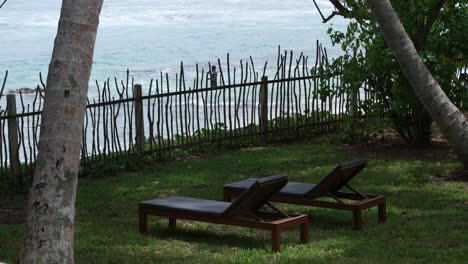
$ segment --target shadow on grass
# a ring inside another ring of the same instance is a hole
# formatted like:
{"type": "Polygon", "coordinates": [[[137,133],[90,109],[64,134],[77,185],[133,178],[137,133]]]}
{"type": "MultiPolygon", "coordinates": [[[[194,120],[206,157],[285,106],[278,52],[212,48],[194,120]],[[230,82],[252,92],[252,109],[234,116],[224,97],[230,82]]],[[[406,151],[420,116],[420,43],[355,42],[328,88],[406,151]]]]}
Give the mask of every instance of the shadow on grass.
{"type": "MultiPolygon", "coordinates": [[[[174,229],[169,228],[166,226],[160,225],[154,226],[146,236],[160,240],[173,240],[175,239],[193,243],[209,245],[209,247],[221,246],[231,248],[254,249],[271,249],[271,234],[269,231],[254,229],[248,229],[250,234],[246,235],[237,233],[231,233],[233,228],[225,228],[225,226],[216,226],[217,232],[210,231],[210,226],[202,229],[188,229],[184,227],[177,227],[174,229]],[[264,234],[261,239],[251,235],[254,234],[258,234],[260,233],[264,234]]],[[[297,234],[297,238],[299,241],[299,230],[295,230],[297,234]]],[[[290,245],[282,245],[286,247],[290,245]]]]}

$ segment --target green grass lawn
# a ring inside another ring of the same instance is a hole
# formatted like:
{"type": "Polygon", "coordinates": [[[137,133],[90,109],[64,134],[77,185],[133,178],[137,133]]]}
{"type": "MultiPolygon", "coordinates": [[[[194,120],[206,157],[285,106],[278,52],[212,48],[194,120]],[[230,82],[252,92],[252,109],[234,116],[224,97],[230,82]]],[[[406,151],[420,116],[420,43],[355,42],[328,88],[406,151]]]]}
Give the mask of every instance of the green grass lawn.
{"type": "MultiPolygon", "coordinates": [[[[322,137],[306,143],[291,145],[255,148],[229,152],[207,158],[172,162],[152,171],[98,179],[81,179],[78,188],[75,239],[75,263],[298,263],[468,263],[468,195],[466,183],[437,181],[434,176],[445,171],[458,169],[459,163],[453,159],[418,159],[408,160],[377,156],[369,157],[369,166],[351,182],[352,186],[363,192],[382,194],[387,197],[387,224],[377,224],[377,208],[363,212],[363,231],[351,230],[352,217],[350,212],[279,204],[280,208],[292,212],[301,212],[310,216],[310,244],[299,244],[299,228],[287,229],[282,235],[282,251],[276,254],[270,251],[270,232],[252,229],[180,220],[176,230],[168,230],[167,219],[149,216],[148,235],[138,234],[137,206],[139,201],[170,194],[217,200],[222,200],[222,185],[250,177],[264,176],[288,171],[291,181],[317,182],[340,162],[356,158],[339,150],[340,144],[331,137],[322,137]]],[[[0,225],[0,261],[14,263],[21,241],[23,225],[0,225]]]]}

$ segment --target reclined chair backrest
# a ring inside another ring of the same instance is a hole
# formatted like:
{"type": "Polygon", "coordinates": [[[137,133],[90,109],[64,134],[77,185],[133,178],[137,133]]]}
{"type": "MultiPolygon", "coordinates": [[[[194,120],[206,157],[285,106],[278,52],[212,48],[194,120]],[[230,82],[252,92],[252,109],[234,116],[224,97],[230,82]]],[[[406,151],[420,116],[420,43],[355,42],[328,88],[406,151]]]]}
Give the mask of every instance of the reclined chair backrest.
{"type": "Polygon", "coordinates": [[[282,189],[287,183],[288,179],[287,180],[288,174],[286,173],[282,173],[280,174],[262,178],[259,179],[255,182],[234,201],[232,203],[226,210],[222,215],[223,216],[246,212],[254,212],[261,208],[271,197],[282,189]]]}
{"type": "Polygon", "coordinates": [[[362,158],[339,164],[332,172],[331,172],[324,178],[313,188],[305,194],[305,197],[310,198],[317,198],[323,196],[327,196],[328,192],[332,194],[337,192],[344,186],[366,166],[368,161],[362,158]]]}

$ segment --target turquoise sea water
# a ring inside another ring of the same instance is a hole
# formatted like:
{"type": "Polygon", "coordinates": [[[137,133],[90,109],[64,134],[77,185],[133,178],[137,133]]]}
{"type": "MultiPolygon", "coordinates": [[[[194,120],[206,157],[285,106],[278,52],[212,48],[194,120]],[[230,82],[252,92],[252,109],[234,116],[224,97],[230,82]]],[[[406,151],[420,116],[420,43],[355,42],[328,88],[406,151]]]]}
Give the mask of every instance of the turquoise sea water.
{"type": "MultiPolygon", "coordinates": [[[[326,32],[329,27],[343,29],[346,25],[346,21],[339,18],[334,19],[332,24],[323,24],[320,17],[311,0],[265,0],[261,1],[243,0],[141,0],[137,1],[123,0],[105,0],[96,44],[94,62],[91,79],[101,81],[114,76],[124,79],[127,67],[137,82],[147,84],[150,78],[158,76],[160,72],[176,72],[181,60],[186,66],[186,72],[193,72],[194,65],[198,63],[204,65],[219,58],[224,59],[229,51],[232,62],[237,62],[241,59],[248,59],[251,55],[257,64],[261,65],[266,61],[275,62],[278,44],[283,49],[292,50],[313,56],[315,51],[315,40],[320,40],[328,49],[330,56],[335,56],[341,51],[336,47],[332,47],[326,32]]],[[[38,73],[42,72],[45,77],[51,54],[60,10],[61,0],[23,1],[10,0],[0,11],[0,80],[3,80],[3,71],[10,70],[6,90],[24,87],[35,87],[39,82],[38,73]]],[[[327,14],[333,10],[327,0],[318,0],[323,12],[327,14]]],[[[90,85],[90,95],[96,92],[95,86],[90,85]]]]}

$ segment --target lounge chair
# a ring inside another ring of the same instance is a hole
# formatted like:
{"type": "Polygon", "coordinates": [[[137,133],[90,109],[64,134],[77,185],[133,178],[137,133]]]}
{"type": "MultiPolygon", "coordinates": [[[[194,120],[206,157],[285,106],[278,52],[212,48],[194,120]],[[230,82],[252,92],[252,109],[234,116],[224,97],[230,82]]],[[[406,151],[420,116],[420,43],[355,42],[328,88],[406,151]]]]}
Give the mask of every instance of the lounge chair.
{"type": "Polygon", "coordinates": [[[307,243],[309,239],[309,231],[308,218],[306,215],[294,214],[286,214],[271,204],[268,200],[277,192],[287,184],[287,174],[280,174],[272,176],[254,180],[245,189],[233,203],[227,202],[199,199],[177,196],[173,196],[143,201],[139,203],[139,229],[140,233],[147,233],[147,216],[152,215],[169,217],[169,227],[175,227],[176,223],[176,219],[184,219],[221,224],[263,229],[272,231],[272,251],[280,251],[280,235],[282,230],[288,227],[300,225],[300,239],[302,243],[307,243]],[[269,206],[274,212],[260,211],[258,210],[265,205],[269,206]],[[264,219],[273,219],[270,223],[264,219]]]}
{"type": "MultiPolygon", "coordinates": [[[[295,182],[289,181],[283,189],[271,197],[270,201],[274,202],[294,204],[335,209],[353,211],[353,229],[360,230],[362,226],[361,212],[366,209],[376,206],[378,206],[378,222],[383,224],[386,220],[386,201],[385,196],[369,194],[364,194],[356,190],[349,186],[348,182],[362,170],[367,164],[367,159],[358,159],[340,164],[331,172],[317,184],[295,182]],[[329,201],[315,200],[321,197],[331,197],[334,201],[329,201]],[[343,187],[347,187],[351,192],[344,192],[338,191],[343,187]],[[353,203],[347,203],[341,199],[353,200],[353,203]]],[[[233,183],[224,185],[224,200],[229,201],[233,198],[239,196],[251,183],[257,181],[256,177],[233,183]]]]}

